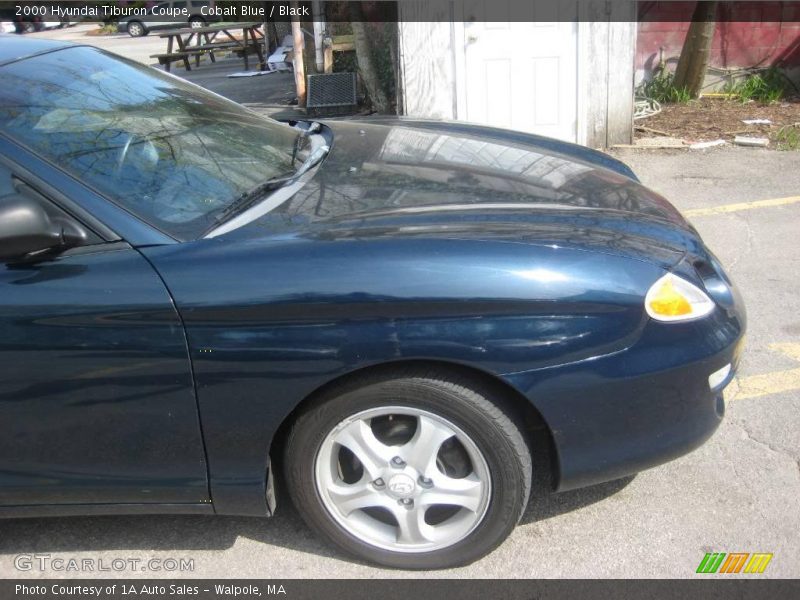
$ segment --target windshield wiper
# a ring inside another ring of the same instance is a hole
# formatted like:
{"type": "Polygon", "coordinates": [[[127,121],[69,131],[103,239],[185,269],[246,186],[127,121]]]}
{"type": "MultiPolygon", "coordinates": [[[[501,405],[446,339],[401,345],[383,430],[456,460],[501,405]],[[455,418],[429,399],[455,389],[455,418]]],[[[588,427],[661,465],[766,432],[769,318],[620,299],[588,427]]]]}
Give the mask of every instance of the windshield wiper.
{"type": "Polygon", "coordinates": [[[227,207],[217,214],[214,220],[215,226],[227,220],[233,216],[241,213],[247,210],[255,204],[266,194],[279,188],[284,186],[291,177],[271,178],[252,189],[243,193],[231,202],[227,207]]]}
{"type": "Polygon", "coordinates": [[[242,213],[258,203],[268,193],[295,182],[301,176],[320,162],[329,152],[329,146],[322,144],[313,150],[306,159],[295,172],[288,176],[270,178],[252,189],[240,195],[216,216],[214,224],[215,227],[223,222],[228,220],[234,216],[242,213]]]}
{"type": "Polygon", "coordinates": [[[297,154],[300,149],[302,143],[306,141],[311,135],[317,133],[321,128],[321,124],[318,122],[312,122],[307,129],[303,129],[296,126],[300,131],[294,142],[291,165],[294,166],[297,154]]]}

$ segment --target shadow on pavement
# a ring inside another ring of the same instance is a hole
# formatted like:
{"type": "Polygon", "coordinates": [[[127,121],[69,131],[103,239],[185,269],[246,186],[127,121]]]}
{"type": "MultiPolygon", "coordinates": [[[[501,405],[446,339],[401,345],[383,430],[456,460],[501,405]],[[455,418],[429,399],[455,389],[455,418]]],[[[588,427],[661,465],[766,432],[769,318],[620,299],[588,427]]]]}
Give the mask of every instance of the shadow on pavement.
{"type": "Polygon", "coordinates": [[[632,482],[635,475],[581,489],[543,496],[533,496],[521,520],[520,525],[528,524],[558,516],[562,514],[574,511],[606,499],[619,492],[632,482]]]}
{"type": "MultiPolygon", "coordinates": [[[[305,112],[290,104],[296,97],[294,77],[291,72],[278,72],[250,77],[228,77],[234,73],[244,72],[244,68],[241,59],[222,59],[213,64],[205,63],[187,72],[176,64],[172,69],[173,74],[267,115],[279,113],[292,117],[305,118],[305,112]]],[[[250,64],[250,72],[257,68],[250,64]]]]}
{"type": "Polygon", "coordinates": [[[251,518],[243,517],[154,515],[19,519],[0,520],[0,554],[77,552],[99,552],[113,550],[156,551],[224,550],[233,546],[239,536],[268,544],[324,556],[333,556],[337,553],[320,540],[309,530],[291,507],[284,506],[274,518],[251,518]]]}
{"type": "MultiPolygon", "coordinates": [[[[0,553],[13,555],[25,553],[84,553],[110,551],[173,551],[177,552],[225,550],[232,547],[238,538],[242,537],[273,546],[286,548],[323,557],[335,558],[359,564],[363,563],[338,551],[311,532],[291,505],[284,502],[274,518],[246,518],[242,517],[153,515],[18,519],[0,520],[0,553]]],[[[570,492],[532,498],[520,524],[527,524],[546,519],[596,503],[620,491],[632,481],[633,477],[570,492]]]]}

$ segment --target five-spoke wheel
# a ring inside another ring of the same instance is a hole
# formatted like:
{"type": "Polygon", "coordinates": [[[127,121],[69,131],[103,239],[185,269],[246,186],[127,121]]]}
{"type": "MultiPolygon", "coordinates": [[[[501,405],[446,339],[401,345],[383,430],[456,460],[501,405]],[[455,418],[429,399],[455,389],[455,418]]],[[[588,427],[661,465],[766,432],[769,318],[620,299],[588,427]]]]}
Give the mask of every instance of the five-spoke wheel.
{"type": "Polygon", "coordinates": [[[452,545],[467,536],[483,518],[491,496],[491,479],[487,463],[474,441],[458,427],[441,416],[417,408],[390,406],[364,411],[342,420],[325,438],[316,458],[316,483],[323,505],[340,525],[355,536],[373,545],[395,551],[431,550],[452,545]]]}
{"type": "Polygon", "coordinates": [[[286,478],[294,502],[309,524],[348,551],[387,565],[409,568],[439,568],[468,563],[490,551],[508,535],[520,517],[530,490],[530,453],[524,439],[497,391],[477,380],[414,373],[401,376],[385,374],[352,381],[317,398],[297,418],[287,441],[286,478]]]}

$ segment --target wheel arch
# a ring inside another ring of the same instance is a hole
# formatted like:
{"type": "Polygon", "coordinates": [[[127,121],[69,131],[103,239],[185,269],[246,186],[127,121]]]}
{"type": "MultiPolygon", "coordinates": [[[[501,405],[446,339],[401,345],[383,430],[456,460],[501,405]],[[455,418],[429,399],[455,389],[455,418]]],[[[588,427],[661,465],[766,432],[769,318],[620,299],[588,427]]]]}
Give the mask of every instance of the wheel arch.
{"type": "Polygon", "coordinates": [[[529,445],[533,461],[533,477],[531,493],[532,497],[545,495],[554,490],[559,477],[557,453],[550,427],[536,407],[517,389],[495,374],[471,365],[432,359],[410,359],[379,363],[359,368],[341,375],[321,385],[302,399],[282,421],[271,441],[269,454],[279,489],[283,488],[282,466],[288,434],[298,415],[310,404],[318,399],[339,389],[344,389],[361,379],[391,375],[414,374],[418,375],[432,371],[442,374],[463,378],[493,393],[492,397],[501,398],[505,402],[503,408],[511,412],[522,425],[522,432],[529,445]]]}

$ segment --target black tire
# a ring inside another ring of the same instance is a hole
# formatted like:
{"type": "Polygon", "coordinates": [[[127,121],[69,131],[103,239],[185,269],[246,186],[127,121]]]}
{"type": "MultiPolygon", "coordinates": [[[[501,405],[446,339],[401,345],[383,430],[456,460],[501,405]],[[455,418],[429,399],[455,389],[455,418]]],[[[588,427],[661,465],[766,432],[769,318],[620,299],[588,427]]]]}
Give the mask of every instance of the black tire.
{"type": "Polygon", "coordinates": [[[147,35],[148,31],[144,24],[138,21],[129,21],[127,27],[127,31],[130,37],[142,37],[147,35]]]}
{"type": "Polygon", "coordinates": [[[196,16],[189,18],[188,24],[190,28],[197,28],[204,27],[206,24],[205,20],[201,17],[196,16]]]}
{"type": "Polygon", "coordinates": [[[329,390],[305,407],[297,417],[288,435],[284,463],[284,474],[290,497],[301,516],[313,530],[347,552],[367,561],[391,567],[409,569],[442,569],[468,564],[484,556],[501,544],[514,528],[525,510],[530,493],[532,474],[530,450],[519,428],[512,419],[513,413],[495,389],[472,377],[447,373],[440,370],[403,369],[396,372],[370,375],[355,379],[329,390]],[[482,519],[468,535],[449,546],[437,550],[412,553],[388,550],[365,542],[349,532],[334,519],[323,504],[315,482],[315,461],[323,441],[332,429],[349,416],[381,406],[403,406],[435,414],[451,422],[468,435],[482,454],[491,475],[491,498],[482,519]]]}

